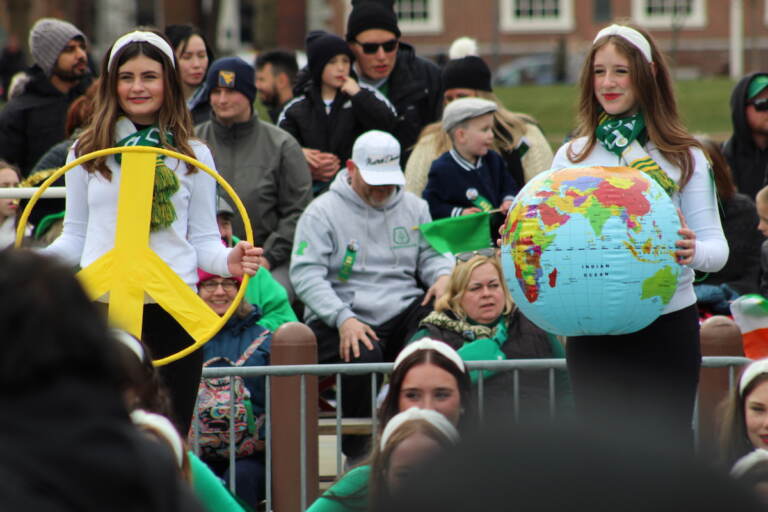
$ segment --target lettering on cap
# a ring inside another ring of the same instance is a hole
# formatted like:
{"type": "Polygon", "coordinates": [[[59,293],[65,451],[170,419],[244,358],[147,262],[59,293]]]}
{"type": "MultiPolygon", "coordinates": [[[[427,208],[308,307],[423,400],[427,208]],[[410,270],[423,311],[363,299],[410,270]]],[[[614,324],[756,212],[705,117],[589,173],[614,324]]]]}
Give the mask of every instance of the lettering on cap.
{"type": "Polygon", "coordinates": [[[393,155],[389,154],[391,155],[375,156],[377,157],[369,156],[366,157],[366,166],[373,166],[384,165],[394,161],[398,160],[399,155],[393,155]]]}

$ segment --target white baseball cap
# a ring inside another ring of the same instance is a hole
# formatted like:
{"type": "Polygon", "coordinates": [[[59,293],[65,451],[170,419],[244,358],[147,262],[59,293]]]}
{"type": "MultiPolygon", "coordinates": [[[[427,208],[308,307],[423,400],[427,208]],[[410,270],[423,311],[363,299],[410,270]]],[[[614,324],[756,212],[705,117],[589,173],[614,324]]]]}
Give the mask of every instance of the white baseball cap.
{"type": "Polygon", "coordinates": [[[371,130],[358,137],[354,144],[351,159],[358,168],[365,183],[372,186],[383,185],[394,185],[405,186],[404,174],[400,166],[400,145],[396,138],[389,133],[377,130],[371,130]]]}

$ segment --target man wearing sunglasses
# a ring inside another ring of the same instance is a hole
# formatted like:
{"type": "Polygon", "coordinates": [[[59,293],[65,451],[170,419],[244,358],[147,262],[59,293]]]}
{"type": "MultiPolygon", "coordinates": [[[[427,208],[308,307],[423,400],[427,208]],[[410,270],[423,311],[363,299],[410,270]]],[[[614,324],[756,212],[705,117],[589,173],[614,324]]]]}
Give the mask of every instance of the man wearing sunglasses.
{"type": "Polygon", "coordinates": [[[759,190],[768,183],[768,73],[752,73],[742,78],[734,87],[731,97],[731,106],[733,129],[733,134],[723,147],[723,151],[731,167],[738,190],[754,199],[759,190]]]}
{"type": "Polygon", "coordinates": [[[428,124],[440,118],[442,106],[442,83],[440,70],[434,63],[416,56],[412,46],[400,41],[401,33],[398,26],[397,17],[392,7],[385,2],[372,0],[355,0],[347,24],[347,40],[356,57],[356,70],[360,81],[374,87],[387,97],[397,110],[398,120],[394,133],[403,150],[403,165],[422,128],[428,124]]]}

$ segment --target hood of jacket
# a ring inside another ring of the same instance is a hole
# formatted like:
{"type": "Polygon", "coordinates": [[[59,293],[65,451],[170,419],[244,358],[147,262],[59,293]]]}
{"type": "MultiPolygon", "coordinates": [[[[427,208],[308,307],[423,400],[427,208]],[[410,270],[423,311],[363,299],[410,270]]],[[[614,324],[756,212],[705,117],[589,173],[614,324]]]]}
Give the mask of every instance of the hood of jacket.
{"type": "Polygon", "coordinates": [[[384,205],[378,207],[368,204],[352,187],[350,182],[348,170],[345,168],[338,172],[330,187],[329,192],[338,195],[340,199],[352,205],[362,213],[368,210],[389,211],[395,208],[401,201],[403,197],[404,191],[403,187],[396,186],[395,191],[384,205]]]}
{"type": "Polygon", "coordinates": [[[768,74],[763,72],[756,72],[743,77],[735,86],[732,92],[730,100],[731,114],[733,129],[733,134],[732,139],[738,140],[738,145],[744,148],[756,149],[751,134],[751,130],[747,123],[745,110],[747,103],[747,92],[750,82],[757,76],[768,74]]]}

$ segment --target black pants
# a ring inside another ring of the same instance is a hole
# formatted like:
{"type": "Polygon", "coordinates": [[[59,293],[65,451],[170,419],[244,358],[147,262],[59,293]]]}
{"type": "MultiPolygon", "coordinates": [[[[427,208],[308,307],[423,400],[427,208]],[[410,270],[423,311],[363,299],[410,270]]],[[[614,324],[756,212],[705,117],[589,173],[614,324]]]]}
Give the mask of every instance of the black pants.
{"type": "MultiPolygon", "coordinates": [[[[379,342],[374,342],[374,349],[370,350],[360,343],[360,357],[353,360],[354,363],[371,363],[393,361],[404,345],[417,330],[419,322],[432,311],[432,303],[422,307],[423,295],[415,300],[400,314],[378,326],[371,326],[379,338],[379,342]]],[[[360,376],[342,376],[342,413],[344,417],[370,417],[372,413],[371,402],[371,379],[369,375],[360,376]]],[[[340,338],[338,329],[328,326],[318,319],[308,324],[317,338],[318,352],[318,362],[329,364],[342,362],[339,353],[340,338]]],[[[368,436],[344,435],[342,441],[342,450],[348,457],[357,458],[366,454],[368,436]]]]}
{"type": "MultiPolygon", "coordinates": [[[[169,392],[176,417],[174,419],[181,434],[186,435],[189,430],[196,400],[202,371],[203,357],[203,351],[199,349],[172,363],[159,367],[162,380],[169,392]]],[[[175,353],[194,343],[194,339],[178,324],[172,316],[156,304],[146,304],[144,308],[142,334],[142,340],[151,350],[153,359],[160,359],[175,353]]]]}
{"type": "Polygon", "coordinates": [[[581,417],[597,428],[624,428],[630,442],[666,443],[686,451],[692,448],[691,422],[701,363],[698,314],[696,306],[692,306],[661,316],[647,327],[632,334],[613,336],[582,336],[569,338],[566,349],[567,361],[577,409],[581,417]],[[641,439],[634,438],[640,431],[641,439]]]}

